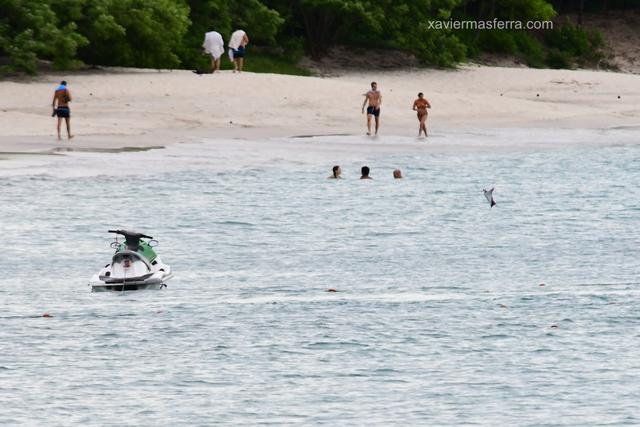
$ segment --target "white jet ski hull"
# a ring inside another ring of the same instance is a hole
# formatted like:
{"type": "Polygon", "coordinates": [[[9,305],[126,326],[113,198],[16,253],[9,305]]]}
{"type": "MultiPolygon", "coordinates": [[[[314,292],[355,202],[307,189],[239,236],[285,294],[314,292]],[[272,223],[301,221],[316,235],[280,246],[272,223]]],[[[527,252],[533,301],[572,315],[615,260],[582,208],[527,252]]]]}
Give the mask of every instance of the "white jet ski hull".
{"type": "Polygon", "coordinates": [[[92,292],[119,291],[124,291],[148,289],[161,289],[166,287],[166,282],[173,277],[170,267],[162,262],[158,257],[152,265],[138,260],[133,260],[126,269],[119,263],[115,263],[107,265],[98,273],[93,276],[89,282],[92,292]]]}

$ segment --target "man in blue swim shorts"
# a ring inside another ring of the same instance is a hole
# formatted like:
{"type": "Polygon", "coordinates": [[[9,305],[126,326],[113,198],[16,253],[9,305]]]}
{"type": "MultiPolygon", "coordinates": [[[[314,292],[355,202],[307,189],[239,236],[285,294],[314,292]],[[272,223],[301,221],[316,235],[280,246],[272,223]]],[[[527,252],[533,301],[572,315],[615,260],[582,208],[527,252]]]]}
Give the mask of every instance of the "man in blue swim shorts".
{"type": "Polygon", "coordinates": [[[379,127],[379,121],[380,109],[382,98],[380,91],[377,90],[377,83],[372,81],[371,86],[371,90],[364,94],[365,98],[362,107],[362,113],[364,114],[365,110],[365,106],[367,106],[367,135],[371,135],[371,121],[372,117],[375,117],[375,135],[377,135],[379,127]]]}
{"type": "Polygon", "coordinates": [[[232,61],[234,65],[234,72],[242,72],[244,63],[244,59],[246,54],[246,47],[249,42],[249,39],[245,31],[241,30],[237,30],[232,33],[228,46],[229,46],[229,56],[232,61]]]}
{"type": "Polygon", "coordinates": [[[71,95],[67,87],[67,81],[62,81],[60,85],[55,90],[52,103],[53,111],[53,115],[57,117],[57,132],[58,140],[61,140],[60,130],[62,119],[65,119],[68,139],[74,138],[70,131],[70,113],[69,102],[71,102],[71,95]]]}

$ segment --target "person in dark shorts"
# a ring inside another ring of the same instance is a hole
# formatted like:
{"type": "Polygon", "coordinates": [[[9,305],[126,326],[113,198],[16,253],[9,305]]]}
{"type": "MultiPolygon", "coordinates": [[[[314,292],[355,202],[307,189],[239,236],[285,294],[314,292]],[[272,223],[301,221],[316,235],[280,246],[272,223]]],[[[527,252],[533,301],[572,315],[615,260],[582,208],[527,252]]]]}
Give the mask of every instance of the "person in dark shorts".
{"type": "Polygon", "coordinates": [[[367,135],[371,135],[371,121],[372,117],[375,117],[375,135],[377,135],[379,127],[380,105],[381,107],[382,97],[380,91],[377,90],[377,83],[372,81],[371,86],[371,90],[364,94],[365,98],[362,107],[362,113],[364,114],[365,110],[365,106],[367,106],[367,135]]]}
{"type": "Polygon", "coordinates": [[[380,107],[374,107],[371,106],[367,107],[367,113],[368,115],[372,115],[376,117],[379,117],[380,113],[380,107]]]}
{"type": "Polygon", "coordinates": [[[246,47],[249,42],[249,39],[245,31],[241,30],[236,30],[231,34],[230,40],[228,44],[229,48],[229,56],[234,64],[234,72],[242,72],[244,63],[244,59],[246,54],[246,47]]]}
{"type": "Polygon", "coordinates": [[[67,82],[63,80],[55,90],[52,103],[53,113],[52,115],[57,116],[57,132],[58,140],[62,139],[61,138],[60,130],[62,119],[65,120],[68,138],[69,139],[73,138],[70,129],[70,113],[69,102],[71,102],[71,95],[67,87],[67,82]]]}
{"type": "Polygon", "coordinates": [[[234,58],[244,58],[245,56],[245,47],[243,46],[239,46],[238,48],[233,51],[234,58]]]}

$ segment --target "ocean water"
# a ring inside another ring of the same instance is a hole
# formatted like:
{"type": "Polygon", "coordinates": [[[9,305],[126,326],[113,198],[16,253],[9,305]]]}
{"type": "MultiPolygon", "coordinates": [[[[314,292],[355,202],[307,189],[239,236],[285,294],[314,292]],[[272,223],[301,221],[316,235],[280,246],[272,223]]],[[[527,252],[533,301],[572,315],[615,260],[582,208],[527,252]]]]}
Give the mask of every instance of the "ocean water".
{"type": "Polygon", "coordinates": [[[0,160],[0,221],[4,246],[0,261],[0,424],[15,425],[355,425],[640,425],[640,233],[640,148],[637,131],[507,131],[450,137],[436,135],[429,143],[391,137],[376,140],[340,136],[250,143],[205,141],[144,152],[106,153],[78,152],[0,160]],[[174,269],[175,276],[162,291],[91,293],[87,280],[111,259],[109,228],[139,229],[159,240],[158,254],[174,269]],[[496,207],[490,209],[481,189],[495,186],[496,207]],[[326,179],[334,163],[343,166],[344,180],[326,179]],[[362,164],[371,166],[373,181],[357,180],[362,164]],[[403,169],[405,180],[391,179],[395,167],[403,169]]]}

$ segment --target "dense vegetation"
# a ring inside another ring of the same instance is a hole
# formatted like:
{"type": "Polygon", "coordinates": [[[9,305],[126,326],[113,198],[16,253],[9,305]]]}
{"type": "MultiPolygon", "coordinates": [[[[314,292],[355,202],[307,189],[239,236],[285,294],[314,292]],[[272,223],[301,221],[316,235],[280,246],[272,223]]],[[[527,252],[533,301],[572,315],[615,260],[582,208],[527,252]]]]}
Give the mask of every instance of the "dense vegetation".
{"type": "Polygon", "coordinates": [[[638,8],[640,0],[9,0],[0,0],[0,56],[4,63],[3,70],[23,70],[30,73],[37,72],[38,59],[52,60],[55,67],[66,70],[84,64],[166,68],[204,68],[208,62],[200,48],[205,30],[217,29],[225,38],[236,28],[244,28],[251,37],[251,48],[256,59],[254,70],[299,72],[292,64],[305,53],[319,59],[332,45],[374,46],[409,51],[426,64],[446,67],[484,52],[494,52],[520,56],[531,66],[569,67],[579,60],[596,60],[602,39],[597,32],[581,27],[580,22],[583,11],[596,12],[613,8],[638,8]],[[553,31],[432,29],[427,25],[430,20],[548,20],[553,19],[558,12],[578,14],[578,23],[557,22],[553,31]]]}

